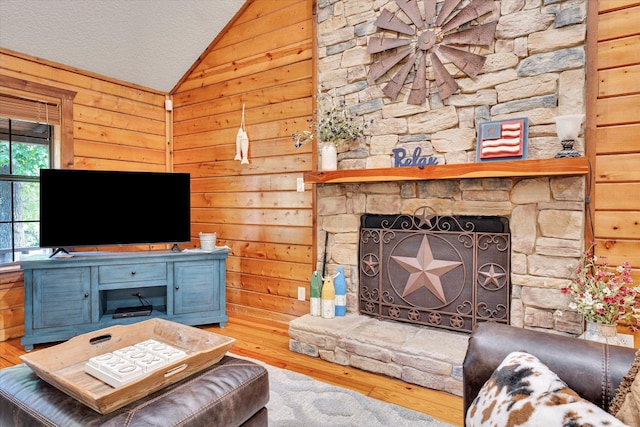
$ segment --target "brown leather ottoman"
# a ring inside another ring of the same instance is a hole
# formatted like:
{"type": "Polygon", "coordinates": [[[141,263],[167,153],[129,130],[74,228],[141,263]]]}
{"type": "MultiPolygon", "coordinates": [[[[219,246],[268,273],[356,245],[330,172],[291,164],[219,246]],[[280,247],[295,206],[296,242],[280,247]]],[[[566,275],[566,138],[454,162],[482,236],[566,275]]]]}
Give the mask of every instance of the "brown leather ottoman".
{"type": "Polygon", "coordinates": [[[240,426],[251,427],[268,425],[266,405],[269,399],[269,383],[267,370],[253,362],[226,356],[218,364],[106,415],[101,415],[37,377],[30,368],[23,364],[0,370],[0,426],[61,426],[65,427],[116,426],[208,426],[240,426]]]}

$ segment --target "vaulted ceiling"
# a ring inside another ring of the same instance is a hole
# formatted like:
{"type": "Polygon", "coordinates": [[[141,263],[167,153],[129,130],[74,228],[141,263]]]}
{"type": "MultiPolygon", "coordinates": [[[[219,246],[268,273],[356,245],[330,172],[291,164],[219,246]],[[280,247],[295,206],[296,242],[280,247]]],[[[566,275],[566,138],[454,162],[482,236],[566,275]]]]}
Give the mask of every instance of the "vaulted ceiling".
{"type": "Polygon", "coordinates": [[[0,0],[0,47],[120,80],[169,93],[198,58],[214,40],[244,4],[244,0],[26,0],[0,0]]]}

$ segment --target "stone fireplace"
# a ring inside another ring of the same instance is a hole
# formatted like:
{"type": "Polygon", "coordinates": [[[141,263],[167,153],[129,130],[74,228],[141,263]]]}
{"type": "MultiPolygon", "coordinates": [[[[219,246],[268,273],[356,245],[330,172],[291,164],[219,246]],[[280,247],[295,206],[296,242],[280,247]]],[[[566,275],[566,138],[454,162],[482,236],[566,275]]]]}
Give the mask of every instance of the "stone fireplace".
{"type": "MultiPolygon", "coordinates": [[[[364,139],[343,146],[338,156],[338,171],[378,169],[379,180],[352,181],[316,185],[317,259],[323,260],[325,236],[328,235],[328,271],[333,272],[338,265],[345,267],[349,284],[348,311],[358,313],[358,246],[360,217],[365,214],[410,215],[419,207],[428,206],[441,216],[501,216],[508,220],[511,237],[509,322],[517,326],[547,329],[562,333],[579,333],[582,327],[579,317],[567,309],[567,297],[560,292],[584,247],[585,207],[585,176],[547,174],[542,169],[525,177],[484,174],[482,178],[466,178],[463,173],[445,178],[386,182],[384,169],[393,171],[391,157],[394,149],[405,149],[408,154],[419,148],[422,154],[437,159],[438,165],[426,169],[468,164],[471,171],[477,161],[477,128],[481,122],[527,117],[528,121],[526,160],[552,160],[561,147],[557,137],[554,116],[585,113],[586,0],[561,0],[488,2],[490,11],[464,25],[472,28],[486,22],[497,22],[493,42],[472,49],[487,59],[476,77],[470,78],[444,57],[443,64],[451,73],[460,88],[445,100],[429,83],[426,101],[419,105],[408,103],[412,87],[409,80],[418,73],[414,66],[396,98],[391,100],[384,88],[403,64],[399,64],[374,82],[368,76],[369,68],[382,57],[368,52],[367,43],[374,37],[400,37],[399,33],[378,28],[374,22],[384,13],[391,13],[398,20],[411,25],[412,20],[402,3],[415,3],[422,16],[426,15],[423,1],[367,0],[327,0],[317,2],[317,56],[318,90],[344,102],[350,113],[369,122],[364,139]]],[[[445,7],[445,0],[436,0],[436,13],[445,7]]],[[[456,8],[464,9],[472,0],[460,0],[456,8]]],[[[582,153],[585,147],[581,138],[575,147],[582,153]]],[[[495,163],[510,163],[508,158],[495,163]]]]}
{"type": "MultiPolygon", "coordinates": [[[[487,59],[477,77],[466,76],[453,62],[442,62],[459,87],[449,98],[442,99],[431,83],[427,68],[427,100],[419,106],[408,102],[417,69],[411,69],[396,98],[387,97],[385,87],[404,64],[399,64],[374,81],[368,78],[369,68],[382,57],[367,50],[369,37],[400,37],[396,32],[377,29],[375,22],[384,12],[409,25],[412,21],[397,0],[324,0],[317,3],[317,72],[318,90],[344,102],[350,112],[370,123],[363,139],[348,145],[338,156],[338,172],[376,169],[377,179],[358,180],[357,173],[332,183],[316,180],[317,270],[321,270],[327,236],[327,273],[334,274],[338,266],[344,266],[348,288],[346,317],[325,320],[306,315],[290,323],[291,350],[398,378],[408,382],[461,395],[461,367],[469,334],[451,329],[437,329],[425,324],[413,325],[361,316],[359,250],[361,215],[412,215],[419,207],[428,206],[441,216],[499,216],[507,219],[510,233],[508,323],[515,326],[539,329],[558,334],[579,334],[582,330],[582,318],[568,308],[569,298],[561,292],[584,248],[585,214],[585,176],[578,174],[568,175],[531,171],[526,176],[518,174],[445,174],[435,173],[433,178],[385,181],[385,175],[396,177],[390,156],[397,147],[437,159],[438,165],[425,167],[425,176],[429,169],[465,165],[460,171],[475,171],[478,126],[481,122],[528,118],[526,161],[553,159],[560,147],[553,118],[558,115],[585,113],[585,75],[586,0],[503,1],[493,2],[494,10],[464,25],[472,26],[496,21],[495,37],[490,44],[471,48],[487,59]]],[[[436,0],[436,12],[443,10],[445,0],[436,0]]],[[[424,2],[413,1],[424,15],[424,2]]],[[[471,0],[461,0],[458,7],[465,8],[471,0]]],[[[578,151],[584,152],[582,139],[577,144],[578,151]]]]}
{"type": "MultiPolygon", "coordinates": [[[[383,374],[426,387],[461,395],[461,369],[469,334],[458,331],[436,329],[427,325],[412,325],[371,318],[359,314],[359,235],[362,215],[413,215],[419,207],[428,206],[445,216],[496,216],[508,219],[510,239],[509,271],[511,285],[509,295],[509,323],[515,326],[539,329],[561,334],[579,334],[582,330],[581,317],[568,308],[569,297],[561,292],[583,247],[585,178],[581,176],[469,179],[317,185],[317,194],[318,246],[319,261],[323,259],[324,237],[328,233],[327,273],[334,274],[338,266],[344,266],[348,288],[347,303],[348,316],[326,320],[307,315],[292,321],[289,328],[291,350],[341,364],[383,374]]],[[[322,269],[321,261],[316,268],[322,269]]]]}

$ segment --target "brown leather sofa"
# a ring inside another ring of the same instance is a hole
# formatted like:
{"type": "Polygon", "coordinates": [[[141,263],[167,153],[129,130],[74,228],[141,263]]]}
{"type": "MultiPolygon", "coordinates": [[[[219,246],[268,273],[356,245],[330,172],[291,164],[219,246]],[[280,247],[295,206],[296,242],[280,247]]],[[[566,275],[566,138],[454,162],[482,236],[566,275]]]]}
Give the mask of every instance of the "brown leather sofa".
{"type": "Polygon", "coordinates": [[[472,333],[463,366],[463,393],[465,414],[482,387],[506,356],[513,351],[523,351],[534,355],[560,377],[572,389],[584,398],[606,410],[615,395],[615,391],[633,363],[636,349],[607,345],[566,336],[515,327],[493,322],[484,322],[477,325],[472,333]]]}
{"type": "Polygon", "coordinates": [[[24,364],[0,370],[0,426],[24,427],[41,426],[85,427],[160,426],[179,426],[202,427],[219,426],[268,427],[266,406],[269,399],[269,387],[268,374],[265,368],[253,362],[225,356],[218,364],[108,414],[102,415],[41,380],[24,364]]]}

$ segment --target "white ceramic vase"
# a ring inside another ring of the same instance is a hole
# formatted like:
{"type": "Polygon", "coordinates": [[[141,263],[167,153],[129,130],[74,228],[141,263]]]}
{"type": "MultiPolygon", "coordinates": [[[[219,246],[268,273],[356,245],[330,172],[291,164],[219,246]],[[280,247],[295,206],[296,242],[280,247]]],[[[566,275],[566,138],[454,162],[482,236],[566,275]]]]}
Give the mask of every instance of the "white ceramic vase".
{"type": "Polygon", "coordinates": [[[207,251],[211,251],[215,249],[216,247],[217,233],[204,233],[200,232],[199,234],[201,249],[207,251]]]}
{"type": "Polygon", "coordinates": [[[331,142],[324,142],[321,147],[321,171],[333,171],[337,170],[337,150],[335,144],[331,142]]]}
{"type": "Polygon", "coordinates": [[[624,340],[617,334],[616,324],[604,324],[586,320],[586,328],[583,334],[580,335],[579,338],[607,344],[624,346],[625,344],[624,340]]]}

